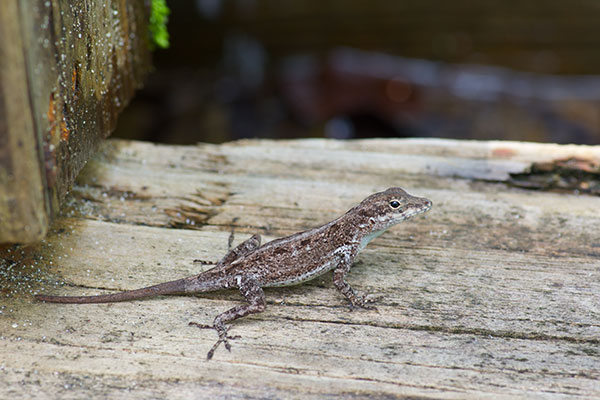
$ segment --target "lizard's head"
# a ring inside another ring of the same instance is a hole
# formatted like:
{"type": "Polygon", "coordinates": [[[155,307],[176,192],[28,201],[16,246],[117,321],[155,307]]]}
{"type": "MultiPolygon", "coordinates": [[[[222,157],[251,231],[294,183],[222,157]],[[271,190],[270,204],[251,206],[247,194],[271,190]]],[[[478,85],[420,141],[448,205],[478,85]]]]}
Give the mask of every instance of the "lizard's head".
{"type": "Polygon", "coordinates": [[[373,232],[382,231],[400,222],[427,211],[431,208],[432,202],[426,198],[416,197],[409,194],[399,187],[393,187],[382,192],[376,193],[366,198],[357,206],[353,209],[355,214],[359,216],[359,221],[357,221],[361,227],[366,227],[368,231],[373,232]]]}

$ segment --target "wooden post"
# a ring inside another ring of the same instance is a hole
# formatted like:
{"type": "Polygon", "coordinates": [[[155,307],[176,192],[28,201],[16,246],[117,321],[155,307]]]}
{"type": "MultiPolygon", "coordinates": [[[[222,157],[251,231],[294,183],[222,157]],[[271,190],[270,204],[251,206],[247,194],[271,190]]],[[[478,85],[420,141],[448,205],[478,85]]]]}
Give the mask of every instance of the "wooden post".
{"type": "Polygon", "coordinates": [[[149,69],[150,61],[147,26],[149,10],[144,0],[85,1],[81,0],[3,0],[0,5],[0,242],[30,242],[38,240],[44,236],[52,216],[56,212],[78,173],[103,139],[114,129],[117,116],[141,85],[149,69]]]}

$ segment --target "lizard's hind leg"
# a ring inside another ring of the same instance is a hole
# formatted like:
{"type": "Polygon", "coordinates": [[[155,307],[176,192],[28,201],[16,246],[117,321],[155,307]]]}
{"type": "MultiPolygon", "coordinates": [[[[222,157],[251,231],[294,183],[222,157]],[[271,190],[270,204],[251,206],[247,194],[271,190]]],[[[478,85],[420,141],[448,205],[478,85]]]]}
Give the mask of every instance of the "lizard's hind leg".
{"type": "MultiPolygon", "coordinates": [[[[234,248],[229,250],[225,255],[215,266],[217,267],[221,267],[232,262],[241,257],[246,256],[250,254],[260,247],[261,241],[261,237],[258,233],[251,236],[251,237],[244,241],[234,248]]],[[[209,265],[214,263],[197,259],[193,262],[205,265],[209,265]]],[[[229,239],[228,248],[231,248],[231,243],[233,239],[233,232],[229,239]]]]}
{"type": "Polygon", "coordinates": [[[226,265],[232,262],[241,257],[246,256],[253,252],[260,247],[261,241],[261,237],[259,234],[255,234],[248,239],[242,242],[237,246],[229,251],[227,253],[218,263],[217,266],[221,266],[226,265]]]}
{"type": "MultiPolygon", "coordinates": [[[[248,304],[242,304],[234,307],[218,315],[215,319],[212,327],[217,331],[219,338],[211,348],[207,355],[207,361],[212,358],[216,350],[222,342],[226,349],[230,351],[231,347],[229,340],[239,338],[239,336],[229,336],[228,331],[229,327],[226,324],[235,320],[251,314],[263,312],[266,306],[264,292],[254,279],[247,279],[241,278],[239,289],[242,294],[248,302],[248,304]]],[[[208,326],[190,322],[190,324],[202,328],[207,328],[208,326]]]]}

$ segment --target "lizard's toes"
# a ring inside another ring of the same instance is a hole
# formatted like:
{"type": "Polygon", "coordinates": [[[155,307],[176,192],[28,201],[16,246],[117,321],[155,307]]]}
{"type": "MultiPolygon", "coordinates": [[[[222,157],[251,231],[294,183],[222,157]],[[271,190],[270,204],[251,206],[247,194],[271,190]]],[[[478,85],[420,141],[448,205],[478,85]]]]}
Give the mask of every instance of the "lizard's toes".
{"type": "Polygon", "coordinates": [[[377,302],[383,299],[385,297],[382,295],[369,295],[365,296],[365,304],[369,304],[377,302]]]}
{"type": "Polygon", "coordinates": [[[355,301],[351,303],[351,311],[357,308],[376,311],[378,308],[371,304],[372,303],[377,301],[384,296],[376,296],[372,295],[358,294],[355,301]]]}
{"type": "Polygon", "coordinates": [[[376,306],[367,304],[365,304],[360,308],[362,308],[366,310],[374,311],[378,311],[378,308],[376,306]]]}
{"type": "Polygon", "coordinates": [[[214,328],[213,325],[202,324],[195,322],[190,322],[189,321],[188,326],[195,326],[201,329],[212,329],[214,328]]]}

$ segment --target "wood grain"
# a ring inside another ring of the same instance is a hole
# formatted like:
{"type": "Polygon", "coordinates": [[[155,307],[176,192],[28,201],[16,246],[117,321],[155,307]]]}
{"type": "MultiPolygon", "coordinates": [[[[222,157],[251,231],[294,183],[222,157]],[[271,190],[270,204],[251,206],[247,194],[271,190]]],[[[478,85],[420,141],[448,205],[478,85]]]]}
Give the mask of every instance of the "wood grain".
{"type": "Polygon", "coordinates": [[[118,116],[133,96],[136,89],[140,88],[151,67],[148,40],[149,2],[142,0],[85,1],[35,0],[4,0],[0,5],[0,243],[33,243],[43,238],[53,217],[60,209],[76,177],[105,138],[114,130],[118,116]]]}
{"type": "Polygon", "coordinates": [[[46,242],[28,248],[2,247],[0,324],[0,397],[79,398],[85,397],[170,398],[382,398],[407,396],[433,398],[591,398],[600,396],[600,218],[598,197],[530,191],[506,186],[509,172],[523,172],[530,163],[572,156],[600,159],[600,148],[505,142],[464,142],[414,139],[341,142],[322,140],[236,142],[222,145],[170,146],[110,140],[80,175],[68,205],[46,242]],[[267,311],[236,322],[231,333],[241,335],[230,353],[221,348],[209,363],[204,356],[216,338],[215,332],[188,326],[189,320],[209,324],[215,315],[242,300],[233,290],[199,297],[173,296],[128,303],[93,305],[60,305],[35,303],[31,293],[90,294],[134,288],[197,273],[211,266],[195,261],[214,262],[226,251],[228,237],[233,229],[236,243],[259,231],[268,240],[329,221],[372,192],[396,185],[433,200],[434,208],[425,216],[401,224],[371,243],[359,256],[348,280],[358,289],[382,296],[377,311],[350,311],[343,297],[333,288],[330,273],[302,286],[267,290],[267,311]]]}

